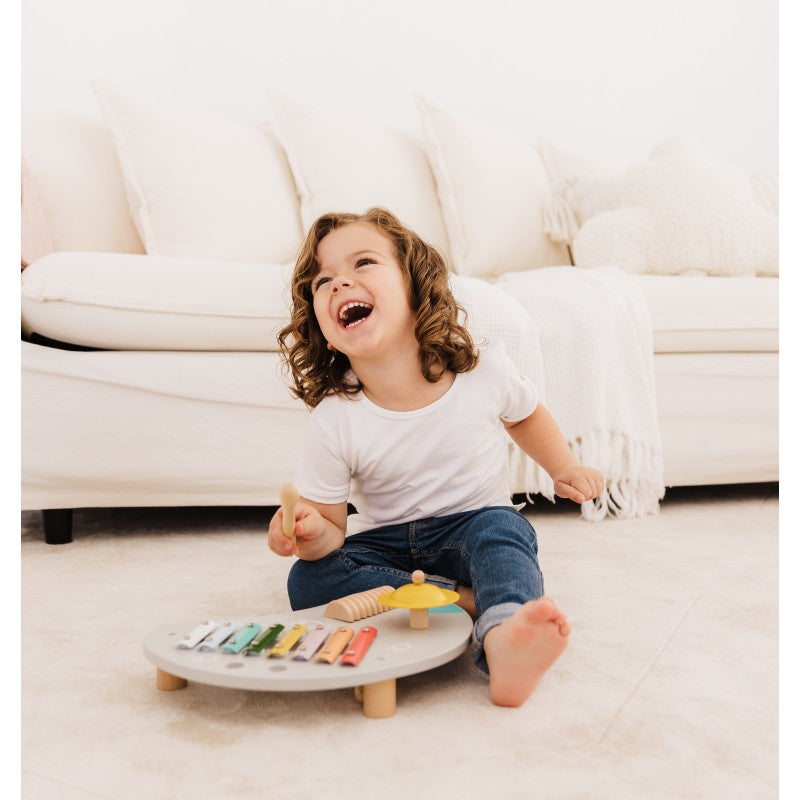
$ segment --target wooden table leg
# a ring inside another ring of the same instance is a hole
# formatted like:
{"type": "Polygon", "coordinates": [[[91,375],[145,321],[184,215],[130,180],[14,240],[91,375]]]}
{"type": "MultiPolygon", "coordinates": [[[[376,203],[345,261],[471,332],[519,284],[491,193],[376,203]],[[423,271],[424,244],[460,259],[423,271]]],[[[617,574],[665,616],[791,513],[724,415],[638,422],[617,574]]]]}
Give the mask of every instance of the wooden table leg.
{"type": "Polygon", "coordinates": [[[386,718],[394,715],[396,711],[396,679],[390,679],[376,683],[364,685],[362,690],[363,704],[363,713],[370,718],[386,718]]]}
{"type": "Polygon", "coordinates": [[[185,688],[188,684],[187,680],[173,675],[157,667],[156,685],[159,690],[168,691],[172,691],[185,688]]]}

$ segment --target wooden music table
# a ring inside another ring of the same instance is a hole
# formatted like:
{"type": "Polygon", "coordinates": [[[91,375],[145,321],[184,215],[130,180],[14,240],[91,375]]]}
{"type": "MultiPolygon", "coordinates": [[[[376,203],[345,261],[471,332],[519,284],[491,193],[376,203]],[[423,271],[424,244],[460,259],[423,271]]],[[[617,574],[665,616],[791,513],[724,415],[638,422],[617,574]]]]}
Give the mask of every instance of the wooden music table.
{"type": "Polygon", "coordinates": [[[453,660],[466,650],[472,636],[473,622],[469,615],[454,604],[430,611],[430,626],[423,630],[412,629],[409,624],[409,611],[396,608],[355,622],[343,622],[324,616],[326,606],[265,616],[241,618],[241,625],[256,621],[264,629],[278,622],[288,630],[298,622],[310,626],[322,623],[335,628],[345,624],[357,631],[364,625],[373,625],[379,632],[357,667],[293,659],[291,653],[282,657],[252,656],[226,653],[219,649],[208,652],[177,647],[178,641],[201,622],[192,620],[162,626],[150,633],[144,641],[144,654],[157,668],[157,688],[167,691],[181,689],[190,681],[230,688],[281,692],[327,690],[354,687],[356,699],[363,704],[363,713],[369,718],[391,717],[396,712],[396,679],[434,668],[453,660]]]}

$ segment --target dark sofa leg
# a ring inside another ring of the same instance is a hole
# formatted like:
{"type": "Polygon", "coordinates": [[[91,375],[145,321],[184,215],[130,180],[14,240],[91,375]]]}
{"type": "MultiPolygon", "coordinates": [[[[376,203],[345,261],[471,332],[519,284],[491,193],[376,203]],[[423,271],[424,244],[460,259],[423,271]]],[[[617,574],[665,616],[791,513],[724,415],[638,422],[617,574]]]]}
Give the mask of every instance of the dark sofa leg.
{"type": "Polygon", "coordinates": [[[72,542],[72,533],[73,509],[46,509],[42,511],[45,540],[48,544],[64,544],[72,542]]]}

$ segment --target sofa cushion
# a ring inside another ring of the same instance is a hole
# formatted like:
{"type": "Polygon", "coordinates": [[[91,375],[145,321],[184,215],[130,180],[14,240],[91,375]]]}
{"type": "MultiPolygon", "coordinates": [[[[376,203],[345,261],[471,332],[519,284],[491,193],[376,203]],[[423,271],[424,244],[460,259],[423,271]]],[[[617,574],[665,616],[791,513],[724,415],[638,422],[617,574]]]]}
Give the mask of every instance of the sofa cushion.
{"type": "Polygon", "coordinates": [[[60,252],[41,257],[22,273],[22,323],[25,334],[36,333],[49,339],[96,348],[128,350],[277,351],[276,333],[288,318],[288,286],[293,264],[277,265],[247,262],[228,262],[123,254],[60,252]]]}
{"type": "MultiPolygon", "coordinates": [[[[654,353],[778,352],[778,278],[750,277],[729,278],[702,276],[667,276],[631,275],[630,279],[639,287],[652,324],[654,353]]],[[[532,291],[528,281],[529,271],[506,274],[496,283],[520,301],[532,291]]],[[[563,335],[573,335],[571,331],[565,330],[563,335]]]]}
{"type": "Polygon", "coordinates": [[[316,108],[276,94],[271,97],[277,134],[287,153],[300,197],[302,220],[306,231],[321,214],[332,211],[362,213],[372,206],[386,207],[423,238],[449,258],[450,251],[447,233],[437,197],[435,183],[421,142],[406,133],[378,124],[372,120],[316,108]]]}
{"type": "MultiPolygon", "coordinates": [[[[117,254],[62,252],[41,257],[22,273],[22,329],[59,341],[99,348],[130,350],[277,351],[276,334],[288,319],[291,264],[276,265],[117,254]]],[[[778,352],[778,278],[773,278],[633,275],[652,317],[655,353],[732,352],[778,352]]],[[[513,293],[514,281],[525,281],[525,272],[506,275],[502,288],[513,293]]]]}
{"type": "Polygon", "coordinates": [[[640,288],[650,312],[654,335],[654,352],[660,353],[727,352],[778,352],[778,326],[779,312],[778,293],[779,279],[774,277],[741,277],[632,275],[640,288]]]}
{"type": "Polygon", "coordinates": [[[223,260],[277,262],[294,259],[302,238],[296,192],[284,152],[266,126],[211,113],[155,101],[139,93],[98,81],[92,85],[115,141],[133,219],[148,254],[223,260]]]}
{"type": "Polygon", "coordinates": [[[476,122],[461,119],[419,98],[418,103],[429,158],[436,178],[437,188],[450,239],[454,270],[460,274],[486,277],[539,267],[571,264],[566,246],[554,242],[544,233],[543,213],[549,206],[551,189],[544,163],[535,145],[476,122]]]}

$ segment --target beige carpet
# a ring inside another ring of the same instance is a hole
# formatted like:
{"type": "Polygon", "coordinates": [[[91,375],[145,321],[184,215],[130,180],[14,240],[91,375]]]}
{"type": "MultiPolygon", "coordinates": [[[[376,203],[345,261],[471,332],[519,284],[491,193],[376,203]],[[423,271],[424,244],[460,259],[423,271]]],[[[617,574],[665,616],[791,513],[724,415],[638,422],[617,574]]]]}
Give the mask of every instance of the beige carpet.
{"type": "Polygon", "coordinates": [[[143,656],[142,641],[150,630],[172,620],[263,614],[288,608],[284,586],[289,563],[265,548],[266,509],[166,509],[86,510],[76,514],[74,543],[64,546],[45,545],[38,512],[22,514],[22,796],[28,800],[207,798],[350,798],[384,800],[419,797],[653,800],[683,798],[763,800],[777,796],[777,487],[761,485],[670,491],[659,516],[635,521],[583,522],[574,507],[540,501],[530,510],[539,538],[546,589],[566,611],[575,629],[568,650],[521,709],[497,709],[488,700],[485,678],[472,666],[468,653],[446,666],[398,681],[398,714],[386,720],[365,719],[350,690],[283,694],[228,690],[193,683],[179,692],[158,692],[154,668],[143,656]]]}

